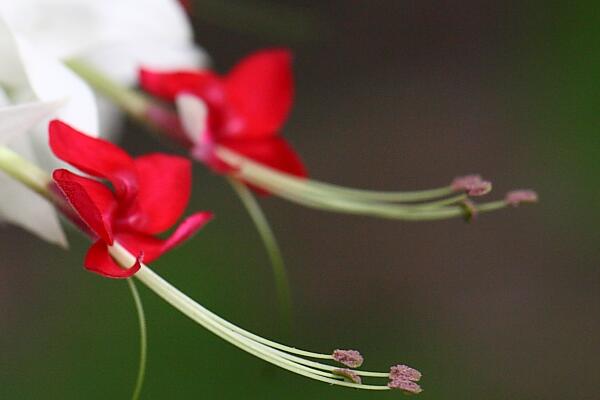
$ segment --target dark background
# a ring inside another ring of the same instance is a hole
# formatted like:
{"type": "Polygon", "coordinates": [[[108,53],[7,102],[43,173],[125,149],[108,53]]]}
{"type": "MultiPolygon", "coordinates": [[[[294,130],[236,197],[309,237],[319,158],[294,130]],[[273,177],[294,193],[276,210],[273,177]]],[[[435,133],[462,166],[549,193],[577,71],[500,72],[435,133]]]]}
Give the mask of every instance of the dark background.
{"type": "MultiPolygon", "coordinates": [[[[496,197],[513,188],[534,187],[542,198],[538,205],[484,215],[470,225],[459,220],[411,223],[329,214],[302,208],[275,198],[261,199],[285,254],[294,292],[295,328],[292,334],[281,334],[269,264],[251,222],[226,182],[197,165],[191,209],[213,209],[218,217],[194,241],[153,264],[159,273],[210,309],[252,331],[303,348],[327,352],[336,347],[359,348],[367,358],[367,369],[384,369],[400,361],[423,371],[423,399],[598,399],[598,381],[600,317],[598,228],[600,203],[599,120],[600,23],[595,2],[554,4],[529,2],[349,1],[224,2],[194,1],[193,19],[198,41],[210,53],[218,70],[225,71],[248,52],[275,44],[294,49],[297,92],[293,113],[284,133],[301,154],[314,178],[357,187],[381,189],[412,189],[442,186],[456,175],[478,171],[494,181],[496,197]]],[[[71,252],[52,247],[13,227],[0,232],[0,398],[108,399],[129,397],[137,370],[138,334],[133,304],[124,282],[102,279],[81,269],[86,241],[71,231],[71,252]]],[[[149,324],[149,363],[143,399],[232,398],[281,399],[390,398],[400,393],[366,393],[317,383],[270,366],[234,348],[190,321],[145,288],[141,288],[149,324]]],[[[135,153],[167,149],[130,122],[124,136],[124,146],[135,153]]]]}

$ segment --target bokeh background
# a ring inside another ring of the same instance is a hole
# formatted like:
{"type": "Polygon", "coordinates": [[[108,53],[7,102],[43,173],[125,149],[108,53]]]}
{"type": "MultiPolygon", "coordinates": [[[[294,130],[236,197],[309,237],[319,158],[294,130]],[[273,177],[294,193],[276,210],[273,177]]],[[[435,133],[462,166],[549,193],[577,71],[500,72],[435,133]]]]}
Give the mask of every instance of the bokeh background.
{"type": "MultiPolygon", "coordinates": [[[[596,3],[563,2],[558,5],[530,2],[346,0],[265,2],[200,0],[192,2],[197,39],[213,57],[215,67],[223,72],[244,55],[264,46],[283,45],[294,49],[297,84],[296,104],[284,133],[303,156],[314,178],[353,186],[380,189],[415,189],[443,185],[456,175],[478,171],[494,181],[496,197],[514,187],[535,187],[543,200],[538,205],[484,215],[471,225],[460,221],[408,223],[329,214],[302,208],[272,197],[261,200],[284,250],[293,287],[295,312],[293,333],[282,333],[268,261],[249,218],[225,181],[196,165],[192,209],[212,209],[219,216],[194,241],[154,263],[158,272],[201,303],[249,330],[304,348],[327,351],[337,347],[359,348],[366,357],[366,368],[379,370],[399,361],[419,368],[424,374],[422,399],[597,399],[599,390],[600,340],[599,162],[600,24],[596,3]]],[[[87,242],[71,231],[71,252],[49,246],[16,228],[3,227],[0,234],[0,399],[128,399],[137,370],[138,350],[137,320],[126,284],[86,273],[81,266],[87,242]]],[[[141,286],[149,327],[149,361],[143,398],[150,399],[357,399],[392,398],[400,393],[368,393],[328,386],[279,370],[240,351],[194,324],[141,286]]],[[[129,122],[124,128],[123,144],[134,153],[168,149],[129,122]]]]}

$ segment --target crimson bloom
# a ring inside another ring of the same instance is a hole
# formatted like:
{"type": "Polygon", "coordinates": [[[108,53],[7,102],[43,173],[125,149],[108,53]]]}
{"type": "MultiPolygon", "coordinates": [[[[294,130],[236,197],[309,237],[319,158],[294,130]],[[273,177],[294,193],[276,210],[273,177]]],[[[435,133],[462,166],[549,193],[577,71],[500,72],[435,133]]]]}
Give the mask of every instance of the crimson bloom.
{"type": "Polygon", "coordinates": [[[213,217],[210,212],[198,212],[185,219],[168,239],[163,240],[155,236],[171,228],[183,213],[189,200],[191,189],[191,162],[185,158],[156,153],[135,158],[130,157],[124,150],[107,141],[90,137],[55,119],[50,124],[50,146],[55,155],[85,173],[99,179],[108,181],[113,190],[100,181],[72,173],[64,168],[53,171],[54,182],[96,240],[87,253],[84,264],[87,269],[107,277],[124,278],[131,276],[139,270],[141,259],[149,263],[189,238],[213,217]],[[140,255],[134,266],[128,269],[121,268],[110,256],[107,248],[117,241],[133,254],[140,255]]]}
{"type": "Polygon", "coordinates": [[[278,131],[287,119],[292,103],[294,89],[291,65],[291,53],[281,48],[256,52],[245,58],[226,75],[220,76],[210,70],[178,71],[159,72],[141,68],[140,75],[140,83],[143,89],[154,95],[173,103],[179,95],[190,94],[202,100],[207,108],[206,123],[199,123],[197,136],[193,138],[194,144],[192,155],[218,172],[227,172],[231,169],[215,156],[213,150],[215,145],[225,146],[251,159],[283,172],[302,177],[306,177],[306,171],[298,156],[286,141],[278,136],[278,131]]]}

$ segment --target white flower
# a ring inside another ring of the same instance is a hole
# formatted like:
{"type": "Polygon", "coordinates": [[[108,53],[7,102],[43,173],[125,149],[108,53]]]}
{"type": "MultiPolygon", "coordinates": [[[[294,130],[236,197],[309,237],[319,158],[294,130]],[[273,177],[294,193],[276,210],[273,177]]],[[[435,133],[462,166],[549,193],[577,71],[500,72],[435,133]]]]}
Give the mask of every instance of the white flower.
{"type": "Polygon", "coordinates": [[[180,68],[204,66],[207,62],[207,58],[203,51],[193,44],[193,36],[190,24],[182,7],[177,0],[0,0],[0,10],[14,31],[24,36],[38,46],[60,59],[78,58],[87,61],[103,72],[125,84],[136,83],[137,71],[140,65],[156,68],[180,68]]]}
{"type": "MultiPolygon", "coordinates": [[[[0,110],[0,145],[6,145],[26,158],[50,171],[58,165],[56,159],[51,155],[47,145],[47,120],[51,116],[61,119],[87,133],[96,135],[98,131],[97,111],[94,96],[87,86],[73,73],[56,60],[45,55],[12,32],[0,18],[0,110]]],[[[21,226],[26,229],[53,243],[65,245],[66,241],[55,211],[45,200],[0,172],[0,218],[21,226]]]]}

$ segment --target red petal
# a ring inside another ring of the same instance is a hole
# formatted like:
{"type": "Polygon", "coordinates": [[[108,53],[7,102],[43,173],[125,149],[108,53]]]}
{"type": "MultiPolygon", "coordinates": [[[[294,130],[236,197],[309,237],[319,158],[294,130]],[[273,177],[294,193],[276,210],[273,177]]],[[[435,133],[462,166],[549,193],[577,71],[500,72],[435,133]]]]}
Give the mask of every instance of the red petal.
{"type": "Polygon", "coordinates": [[[135,264],[127,269],[118,265],[109,254],[106,242],[98,241],[91,246],[86,255],[84,263],[86,269],[106,277],[113,278],[128,278],[135,274],[141,267],[140,257],[137,258],[135,264]]]}
{"type": "Polygon", "coordinates": [[[188,203],[191,191],[191,162],[185,158],[160,154],[152,154],[134,159],[139,178],[139,193],[137,199],[140,215],[138,222],[131,228],[137,231],[149,234],[154,234],[162,232],[170,228],[182,215],[188,203]]]}
{"type": "Polygon", "coordinates": [[[164,99],[168,101],[174,102],[177,95],[184,92],[195,94],[205,99],[211,99],[215,100],[215,96],[219,98],[223,96],[219,77],[210,71],[187,71],[165,72],[154,71],[143,68],[139,72],[139,81],[140,85],[144,90],[153,95],[164,99]]]}
{"type": "Polygon", "coordinates": [[[286,173],[300,177],[306,177],[307,173],[305,167],[297,154],[285,140],[280,138],[270,138],[259,140],[232,140],[222,141],[221,144],[255,161],[280,171],[286,173]]]}
{"type": "Polygon", "coordinates": [[[257,52],[245,58],[227,75],[226,82],[227,100],[240,119],[240,132],[233,132],[245,138],[251,138],[271,136],[275,135],[288,116],[292,104],[294,88],[291,64],[291,54],[288,50],[280,49],[274,49],[257,52]]]}
{"type": "Polygon", "coordinates": [[[208,222],[212,219],[212,213],[208,212],[199,212],[189,217],[182,222],[167,240],[162,240],[153,236],[127,232],[119,233],[116,237],[119,242],[134,254],[143,253],[145,262],[152,262],[168,251],[179,245],[192,236],[208,222]]]}
{"type": "Polygon", "coordinates": [[[76,175],[64,169],[58,169],[53,172],[53,179],[68,201],[76,211],[81,218],[97,236],[107,243],[112,244],[112,216],[117,204],[112,192],[104,185],[94,180],[76,175]]]}
{"type": "Polygon", "coordinates": [[[105,140],[90,137],[78,131],[59,120],[52,120],[49,127],[49,138],[50,146],[56,156],[86,173],[96,177],[108,179],[114,186],[118,196],[122,198],[128,198],[134,194],[137,188],[137,180],[133,160],[126,152],[117,146],[105,140]]]}
{"type": "Polygon", "coordinates": [[[144,260],[146,263],[150,263],[160,257],[164,253],[162,252],[164,241],[151,235],[132,232],[119,232],[116,236],[116,240],[130,252],[133,254],[143,254],[144,260]]]}
{"type": "Polygon", "coordinates": [[[166,252],[178,246],[189,239],[208,223],[213,217],[213,213],[205,211],[203,212],[198,212],[186,218],[176,229],[173,233],[164,243],[162,252],[166,252]]]}

